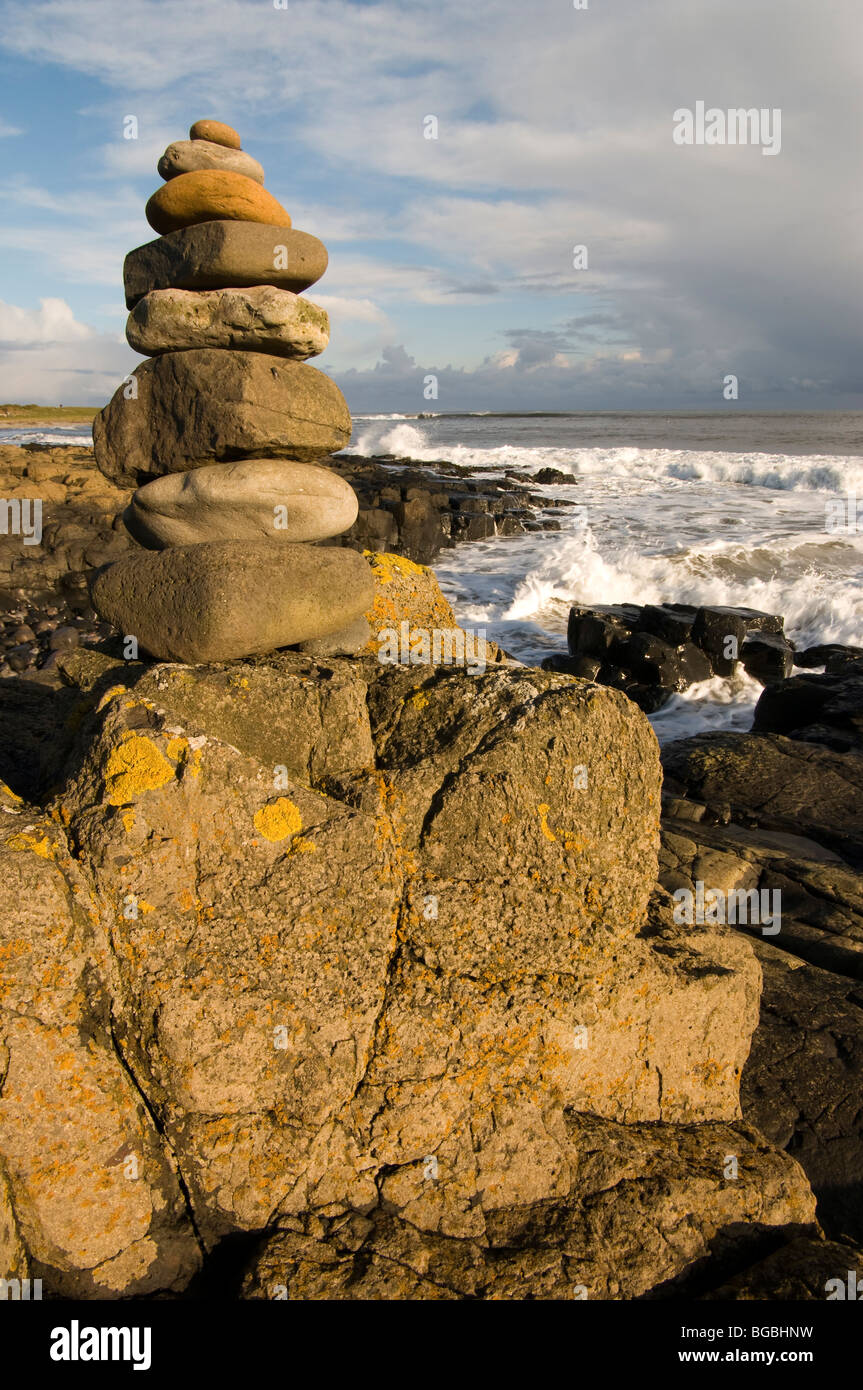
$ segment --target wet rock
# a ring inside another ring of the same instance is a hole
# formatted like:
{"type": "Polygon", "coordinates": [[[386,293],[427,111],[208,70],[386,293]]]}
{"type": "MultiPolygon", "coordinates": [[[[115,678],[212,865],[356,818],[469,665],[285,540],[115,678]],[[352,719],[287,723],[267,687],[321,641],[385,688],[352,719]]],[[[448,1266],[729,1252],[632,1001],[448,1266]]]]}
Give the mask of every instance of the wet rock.
{"type": "Polygon", "coordinates": [[[764,685],[771,684],[784,679],[790,675],[794,665],[794,649],[782,633],[760,632],[755,635],[751,634],[746,638],[740,651],[740,658],[747,673],[764,685]]]}
{"type": "Polygon", "coordinates": [[[863,1086],[863,986],[857,981],[801,960],[765,941],[756,945],[764,980],[759,1023],[741,1081],[741,1101],[745,1117],[773,1143],[791,1153],[804,1169],[817,1197],[819,1220],[830,1233],[863,1240],[863,1120],[859,1101],[863,1086]]]}
{"type": "Polygon", "coordinates": [[[673,794],[690,796],[709,807],[729,806],[737,823],[763,829],[810,836],[854,865],[863,858],[863,760],[855,754],[843,754],[813,743],[800,742],[774,734],[708,733],[670,743],[663,750],[666,789],[673,794]]]}
{"type": "Polygon", "coordinates": [[[831,658],[845,658],[858,659],[863,657],[863,648],[831,643],[809,647],[802,651],[795,652],[794,665],[799,668],[809,669],[825,666],[831,658]]]}
{"type": "Polygon", "coordinates": [[[756,707],[753,725],[753,731],[777,733],[842,752],[863,750],[863,669],[854,660],[846,671],[835,674],[810,674],[794,676],[769,687],[762,694],[756,707]]]}

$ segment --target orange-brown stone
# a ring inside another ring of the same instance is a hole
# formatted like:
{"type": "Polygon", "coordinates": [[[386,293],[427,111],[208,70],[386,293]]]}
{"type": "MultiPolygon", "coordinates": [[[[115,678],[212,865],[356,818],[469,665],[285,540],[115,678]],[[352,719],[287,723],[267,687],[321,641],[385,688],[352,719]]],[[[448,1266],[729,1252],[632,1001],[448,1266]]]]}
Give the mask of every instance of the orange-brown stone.
{"type": "Polygon", "coordinates": [[[190,140],[202,139],[234,149],[241,149],[241,140],[238,132],[223,122],[206,119],[194,122],[190,129],[190,140]]]}
{"type": "Polygon", "coordinates": [[[252,179],[233,171],[204,169],[181,174],[165,183],[148,201],[145,211],[148,222],[157,232],[164,234],[197,224],[217,220],[249,221],[291,227],[291,219],[280,203],[259,184],[252,179]]]}

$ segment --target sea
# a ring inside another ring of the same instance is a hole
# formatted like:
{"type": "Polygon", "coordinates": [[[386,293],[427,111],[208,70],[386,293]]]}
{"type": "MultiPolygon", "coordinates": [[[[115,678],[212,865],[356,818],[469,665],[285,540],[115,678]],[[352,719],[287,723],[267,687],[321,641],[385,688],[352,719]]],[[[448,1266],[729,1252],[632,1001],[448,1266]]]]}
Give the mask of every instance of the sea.
{"type": "MultiPolygon", "coordinates": [[[[478,477],[503,478],[509,469],[527,480],[549,466],[567,475],[567,482],[535,487],[541,496],[573,502],[572,509],[549,510],[561,528],[463,544],[438,556],[434,570],[462,626],[482,630],[518,659],[536,665],[549,653],[565,650],[567,617],[571,604],[661,603],[741,605],[784,616],[786,631],[798,647],[828,642],[863,644],[863,412],[718,413],[356,414],[350,453],[459,463],[478,477]]],[[[715,678],[692,687],[650,717],[661,742],[710,729],[748,729],[761,687],[743,672],[732,679],[715,678]]],[[[71,426],[49,429],[0,429],[0,442],[91,443],[89,430],[71,426]]]]}
{"type": "MultiPolygon", "coordinates": [[[[445,459],[469,468],[477,476],[502,478],[509,469],[528,477],[549,466],[568,475],[566,483],[536,487],[543,496],[571,500],[574,509],[550,511],[562,528],[470,543],[439,555],[433,567],[461,625],[481,629],[518,659],[533,664],[566,647],[567,615],[572,604],[662,603],[741,605],[784,616],[786,632],[799,648],[826,642],[863,644],[863,413],[600,413],[558,414],[355,415],[351,451],[363,454],[392,454],[422,461],[445,459]],[[862,520],[857,532],[857,492],[862,520]]],[[[761,686],[742,672],[733,679],[715,678],[691,687],[650,717],[661,742],[711,729],[748,730],[761,686]]]]}

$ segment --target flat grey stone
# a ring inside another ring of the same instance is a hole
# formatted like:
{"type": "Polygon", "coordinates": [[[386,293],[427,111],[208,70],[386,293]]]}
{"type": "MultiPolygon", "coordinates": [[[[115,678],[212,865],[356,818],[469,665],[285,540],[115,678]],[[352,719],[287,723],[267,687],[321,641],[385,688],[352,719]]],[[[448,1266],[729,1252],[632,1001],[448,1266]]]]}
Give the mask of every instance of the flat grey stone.
{"type": "Polygon", "coordinates": [[[200,223],[171,232],[130,251],[124,261],[124,283],[127,309],[152,290],[168,288],[206,289],[269,284],[298,293],[321,279],[328,265],[327,248],[314,236],[289,227],[257,222],[230,220],[215,220],[200,223]]]}
{"type": "Polygon", "coordinates": [[[375,590],[371,568],[361,554],[346,548],[236,541],[226,541],[130,554],[96,575],[90,585],[93,604],[100,616],[128,636],[136,636],[141,650],[159,659],[193,664],[224,661],[267,652],[341,630],[371,607],[375,590]]]}

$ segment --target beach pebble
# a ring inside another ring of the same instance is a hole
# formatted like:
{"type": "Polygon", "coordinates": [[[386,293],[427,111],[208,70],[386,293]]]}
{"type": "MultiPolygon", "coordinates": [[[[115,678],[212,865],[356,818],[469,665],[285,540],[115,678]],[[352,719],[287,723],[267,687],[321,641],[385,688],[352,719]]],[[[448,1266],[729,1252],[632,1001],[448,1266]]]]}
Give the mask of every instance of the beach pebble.
{"type": "Polygon", "coordinates": [[[146,219],[156,231],[164,234],[196,224],[216,220],[240,220],[291,227],[291,218],[279,202],[253,179],[227,170],[202,169],[178,175],[167,182],[150,197],[145,208],[146,219]]]}
{"type": "Polygon", "coordinates": [[[225,123],[209,119],[202,119],[197,121],[191,126],[189,134],[191,140],[203,140],[238,150],[241,148],[241,140],[237,131],[225,123]]]}
{"type": "Polygon", "coordinates": [[[158,173],[167,181],[181,174],[205,169],[226,170],[246,176],[260,184],[264,184],[264,170],[261,164],[251,156],[240,150],[207,140],[173,141],[158,161],[158,173]]]}
{"type": "Polygon", "coordinates": [[[71,626],[65,625],[56,628],[49,638],[48,644],[51,651],[57,652],[71,649],[79,645],[79,630],[71,626]]]}

